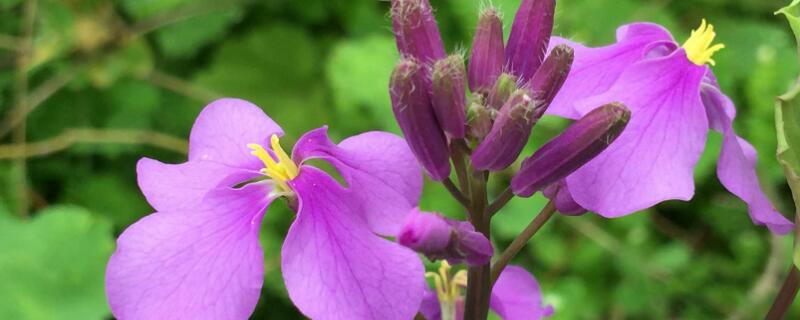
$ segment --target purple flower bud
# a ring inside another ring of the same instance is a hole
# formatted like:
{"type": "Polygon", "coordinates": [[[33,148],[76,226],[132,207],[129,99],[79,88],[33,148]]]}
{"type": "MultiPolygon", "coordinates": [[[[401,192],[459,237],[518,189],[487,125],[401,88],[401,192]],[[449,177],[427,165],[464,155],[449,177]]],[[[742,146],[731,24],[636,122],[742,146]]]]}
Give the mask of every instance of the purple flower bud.
{"type": "Polygon", "coordinates": [[[566,130],[550,141],[523,162],[520,171],[513,177],[511,185],[514,193],[520,196],[527,197],[548,185],[556,182],[564,178],[591,160],[606,148],[620,135],[630,119],[630,111],[623,105],[619,103],[609,103],[590,112],[567,128],[566,130]]]}
{"type": "Polygon", "coordinates": [[[564,215],[574,216],[581,215],[587,212],[587,210],[575,202],[564,180],[561,180],[548,186],[542,191],[544,195],[552,201],[553,201],[558,212],[564,215]]]}
{"type": "Polygon", "coordinates": [[[395,36],[398,49],[403,57],[412,57],[424,64],[430,64],[437,60],[444,58],[446,54],[440,34],[428,0],[391,0],[391,9],[392,25],[395,36]]]}
{"type": "Polygon", "coordinates": [[[466,129],[466,106],[465,83],[465,74],[463,58],[459,55],[451,55],[445,59],[439,60],[435,63],[433,70],[432,89],[432,102],[437,119],[442,129],[453,138],[464,138],[466,129]]]}
{"type": "Polygon", "coordinates": [[[531,129],[530,123],[539,111],[539,105],[535,102],[526,89],[517,89],[503,106],[491,130],[484,140],[480,143],[471,156],[473,166],[482,170],[499,170],[504,168],[514,161],[528,139],[531,129]]]}
{"type": "Polygon", "coordinates": [[[444,251],[447,247],[452,237],[452,229],[450,224],[442,217],[436,214],[428,214],[420,212],[416,207],[408,217],[398,236],[397,241],[404,246],[423,253],[440,252],[444,251]]]}
{"type": "Polygon", "coordinates": [[[525,88],[515,91],[502,107],[491,131],[475,150],[472,156],[472,163],[477,169],[497,171],[504,169],[515,161],[527,142],[532,129],[564,82],[569,72],[573,58],[573,50],[565,45],[556,46],[525,88]]]}
{"type": "Polygon", "coordinates": [[[468,112],[469,116],[468,122],[469,130],[469,134],[476,139],[483,139],[490,131],[497,111],[492,108],[485,106],[483,100],[485,99],[480,95],[473,95],[468,112]]]}
{"type": "Polygon", "coordinates": [[[434,180],[438,181],[448,177],[450,172],[449,151],[446,139],[436,119],[427,88],[423,69],[414,59],[403,59],[396,67],[392,74],[390,82],[390,93],[394,114],[409,146],[422,166],[434,180]]]}
{"type": "Polygon", "coordinates": [[[498,111],[508,99],[514,91],[518,89],[516,76],[506,73],[501,73],[498,77],[487,98],[487,105],[498,111]]]}
{"type": "Polygon", "coordinates": [[[505,54],[507,63],[512,73],[519,76],[523,81],[531,78],[537,70],[542,62],[552,32],[555,7],[555,0],[523,0],[516,14],[509,37],[505,54]]]}
{"type": "Polygon", "coordinates": [[[469,265],[482,265],[489,262],[493,253],[493,249],[488,239],[480,233],[468,222],[449,219],[435,213],[422,212],[415,208],[406,221],[397,238],[399,243],[425,255],[432,260],[444,259],[453,264],[465,262],[469,265]]]}
{"type": "Polygon", "coordinates": [[[502,70],[505,63],[505,58],[503,38],[502,22],[496,9],[490,8],[481,13],[474,38],[469,63],[469,87],[474,92],[481,90],[488,90],[492,87],[502,70]]]}

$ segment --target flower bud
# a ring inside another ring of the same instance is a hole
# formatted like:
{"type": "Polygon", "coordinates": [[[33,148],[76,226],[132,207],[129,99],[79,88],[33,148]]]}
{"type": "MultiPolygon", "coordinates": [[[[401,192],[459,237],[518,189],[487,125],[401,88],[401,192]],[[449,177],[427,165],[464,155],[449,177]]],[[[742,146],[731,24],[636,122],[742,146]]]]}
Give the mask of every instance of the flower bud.
{"type": "Polygon", "coordinates": [[[483,139],[491,130],[494,119],[496,116],[496,110],[484,105],[484,98],[480,95],[472,95],[472,100],[468,112],[468,120],[469,134],[476,139],[483,139]]]}
{"type": "Polygon", "coordinates": [[[518,89],[511,96],[501,109],[497,118],[494,123],[490,132],[474,151],[471,157],[473,167],[483,170],[500,170],[506,167],[514,161],[527,141],[530,134],[532,123],[540,112],[540,105],[531,96],[527,89],[518,89]]]}
{"type": "Polygon", "coordinates": [[[460,55],[451,55],[445,59],[439,60],[434,64],[432,84],[432,102],[437,119],[442,129],[453,138],[464,138],[466,129],[466,105],[464,61],[460,55]]]}
{"type": "Polygon", "coordinates": [[[472,156],[472,163],[477,169],[497,171],[504,169],[515,161],[527,142],[534,124],[539,120],[568,75],[573,58],[573,52],[571,48],[565,45],[555,47],[531,80],[523,87],[528,88],[515,91],[502,108],[490,132],[475,150],[472,156]]]}
{"type": "Polygon", "coordinates": [[[555,0],[523,0],[517,12],[513,22],[505,53],[506,57],[506,62],[512,73],[518,76],[524,81],[531,79],[541,64],[549,42],[553,27],[555,6],[555,0]]]}
{"type": "Polygon", "coordinates": [[[449,151],[446,139],[436,119],[427,88],[423,69],[414,59],[403,59],[396,67],[391,76],[390,85],[390,95],[394,114],[409,146],[422,166],[434,180],[442,180],[450,175],[449,151]]]}
{"type": "Polygon", "coordinates": [[[564,178],[595,157],[606,148],[620,135],[630,119],[630,111],[623,105],[619,103],[609,103],[590,112],[567,128],[566,130],[550,141],[523,162],[519,171],[512,179],[511,188],[516,195],[527,197],[541,189],[564,178]]]}
{"type": "Polygon", "coordinates": [[[493,86],[505,63],[505,58],[503,38],[502,22],[496,9],[490,8],[481,13],[474,38],[469,63],[469,87],[471,91],[476,92],[480,90],[489,90],[493,86]]]}
{"type": "Polygon", "coordinates": [[[508,99],[514,91],[518,89],[516,77],[507,73],[503,73],[498,76],[487,98],[487,105],[498,111],[508,99]]]}
{"type": "Polygon", "coordinates": [[[431,260],[444,259],[453,264],[465,262],[470,265],[482,265],[489,262],[493,253],[493,249],[488,239],[480,233],[468,222],[449,219],[435,213],[422,212],[415,208],[408,218],[405,224],[398,235],[398,242],[402,245],[410,248],[425,255],[431,260]]]}
{"type": "Polygon", "coordinates": [[[543,192],[544,196],[553,201],[558,212],[564,215],[576,216],[581,215],[588,211],[575,202],[570,192],[564,179],[559,181],[544,188],[543,192]]]}
{"type": "Polygon", "coordinates": [[[431,64],[435,61],[444,58],[446,54],[442,40],[430,4],[428,0],[391,0],[391,8],[392,26],[395,36],[398,49],[403,57],[411,57],[424,64],[431,64]]]}

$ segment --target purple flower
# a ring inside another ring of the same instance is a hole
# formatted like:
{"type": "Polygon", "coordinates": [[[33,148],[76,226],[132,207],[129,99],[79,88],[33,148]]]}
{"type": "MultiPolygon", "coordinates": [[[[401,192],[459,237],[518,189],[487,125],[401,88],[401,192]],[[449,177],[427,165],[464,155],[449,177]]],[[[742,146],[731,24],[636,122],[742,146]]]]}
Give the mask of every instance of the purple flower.
{"type": "MultiPolygon", "coordinates": [[[[490,301],[490,308],[504,320],[535,320],[550,316],[554,313],[552,306],[543,304],[541,290],[535,278],[523,268],[517,266],[509,265],[503,271],[494,285],[490,301]]],[[[443,261],[438,273],[428,272],[425,276],[433,279],[435,291],[427,290],[419,312],[429,320],[452,319],[463,319],[464,296],[462,291],[467,286],[467,277],[466,270],[461,270],[455,273],[452,277],[449,275],[451,267],[443,261]],[[443,316],[444,313],[452,313],[454,317],[443,316]]]]}
{"type": "Polygon", "coordinates": [[[578,204],[605,217],[620,217],[670,199],[689,200],[694,194],[693,170],[703,150],[709,128],[723,133],[723,144],[718,163],[717,174],[724,187],[747,203],[753,223],[767,226],[773,232],[782,234],[790,231],[793,225],[773,207],[760,188],[755,170],[756,154],[752,146],[734,133],[732,123],[736,112],[732,101],[720,91],[708,64],[713,65],[712,54],[724,46],[712,44],[715,34],[712,26],[703,22],[683,45],[679,45],[663,27],[650,23],[636,23],[623,26],[617,30],[617,43],[603,47],[591,48],[554,37],[550,47],[567,42],[575,49],[575,59],[570,74],[548,110],[550,114],[576,119],[604,103],[619,101],[631,110],[631,120],[622,134],[607,150],[565,179],[569,192],[578,204]]]}
{"type": "Polygon", "coordinates": [[[436,213],[428,213],[422,212],[414,208],[412,213],[408,216],[406,223],[398,234],[398,243],[424,254],[431,260],[444,259],[455,264],[465,262],[470,265],[483,265],[489,263],[493,253],[493,249],[489,240],[482,234],[476,231],[471,223],[446,218],[436,213]]]}
{"type": "Polygon", "coordinates": [[[280,147],[278,137],[283,135],[282,129],[256,106],[243,100],[223,99],[209,104],[198,117],[191,132],[188,161],[181,164],[165,164],[144,157],[137,165],[139,185],[148,201],[158,211],[131,225],[118,239],[118,246],[106,269],[106,291],[112,312],[119,319],[157,319],[172,318],[213,319],[247,319],[256,306],[264,276],[263,251],[259,244],[258,234],[264,212],[275,198],[285,197],[298,214],[283,244],[281,253],[283,277],[290,297],[302,313],[314,319],[409,319],[415,314],[422,299],[424,286],[406,281],[423,276],[422,262],[414,252],[380,237],[395,235],[420,196],[422,176],[405,142],[397,136],[381,132],[370,132],[348,138],[336,145],[327,138],[326,127],[310,131],[299,139],[291,158],[280,147]],[[303,162],[313,158],[326,159],[340,172],[348,187],[343,187],[328,174],[303,162]]]}

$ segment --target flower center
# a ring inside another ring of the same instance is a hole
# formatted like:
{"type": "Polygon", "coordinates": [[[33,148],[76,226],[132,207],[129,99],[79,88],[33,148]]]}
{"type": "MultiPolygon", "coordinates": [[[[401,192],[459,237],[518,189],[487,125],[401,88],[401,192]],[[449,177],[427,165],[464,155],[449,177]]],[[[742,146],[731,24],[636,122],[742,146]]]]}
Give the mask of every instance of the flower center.
{"type": "Polygon", "coordinates": [[[450,273],[451,267],[447,261],[442,260],[438,273],[431,272],[427,272],[425,276],[433,279],[437,297],[439,301],[442,314],[441,319],[455,319],[457,301],[462,297],[461,289],[467,287],[467,274],[466,270],[457,271],[451,278],[450,273]]]}
{"type": "Polygon", "coordinates": [[[715,61],[711,58],[714,53],[724,48],[724,44],[712,44],[716,34],[714,31],[713,25],[707,24],[705,19],[702,19],[701,24],[698,28],[692,31],[690,36],[682,46],[684,48],[688,58],[691,61],[695,64],[701,66],[707,63],[713,66],[715,65],[715,61]]]}
{"type": "Polygon", "coordinates": [[[280,192],[291,192],[287,182],[295,178],[299,172],[298,166],[292,160],[279,144],[279,139],[277,135],[272,135],[270,141],[272,154],[259,144],[251,143],[246,146],[252,150],[251,154],[259,158],[264,163],[264,168],[259,171],[272,179],[275,183],[280,192]]]}

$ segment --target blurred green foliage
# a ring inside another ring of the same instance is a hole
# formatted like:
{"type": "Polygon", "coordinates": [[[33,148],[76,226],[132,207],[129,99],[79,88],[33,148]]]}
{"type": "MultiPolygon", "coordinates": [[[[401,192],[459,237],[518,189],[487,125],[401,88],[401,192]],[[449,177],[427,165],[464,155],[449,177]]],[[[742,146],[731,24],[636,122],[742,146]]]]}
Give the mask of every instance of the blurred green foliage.
{"type": "MultiPolygon", "coordinates": [[[[112,241],[126,226],[152,211],[136,187],[135,162],[145,156],[168,162],[181,162],[186,156],[172,151],[170,139],[152,138],[155,132],[185,140],[200,108],[216,97],[233,96],[252,100],[285,128],[288,145],[307,130],[327,124],[334,139],[368,130],[397,131],[389,106],[388,76],[397,58],[387,16],[389,2],[374,0],[331,1],[327,0],[201,1],[177,0],[38,0],[29,24],[27,0],[0,0],[0,146],[31,143],[28,149],[0,148],[0,319],[98,319],[110,316],[102,290],[103,267],[112,249],[112,241]],[[111,133],[92,138],[65,135],[74,128],[97,128],[111,133]],[[26,47],[27,25],[32,25],[29,51],[26,47]],[[17,119],[26,119],[22,130],[17,119]]],[[[740,319],[758,318],[765,313],[788,266],[791,239],[771,237],[765,228],[752,226],[743,204],[723,189],[714,176],[720,138],[715,132],[697,170],[697,194],[692,202],[668,202],[641,213],[610,221],[593,215],[556,218],[539,233],[515,262],[533,271],[542,284],[546,301],[556,307],[555,319],[641,318],[740,319]]],[[[559,0],[556,33],[598,46],[613,41],[615,27],[623,23],[646,20],[664,24],[680,42],[703,17],[714,23],[726,49],[717,54],[715,72],[722,87],[738,105],[736,128],[760,153],[759,169],[766,191],[784,213],[792,212],[791,196],[775,157],[773,99],[791,85],[799,69],[792,36],[784,19],[771,14],[788,1],[775,0],[559,0]]],[[[279,270],[279,246],[294,215],[279,202],[267,213],[261,238],[265,251],[266,283],[254,318],[287,319],[300,318],[285,294],[279,270]]],[[[485,0],[432,0],[449,51],[468,49],[477,15],[485,0]]],[[[495,244],[502,249],[546,202],[538,195],[530,199],[515,199],[494,221],[495,244]]],[[[421,207],[459,218],[464,215],[442,187],[427,183],[421,207]]],[[[558,132],[567,121],[547,117],[536,129],[527,153],[558,132]]],[[[494,0],[509,27],[519,0],[494,0]]],[[[493,178],[490,185],[496,194],[511,175],[509,171],[493,178]]],[[[800,303],[795,303],[790,317],[800,317],[800,303]]]]}

